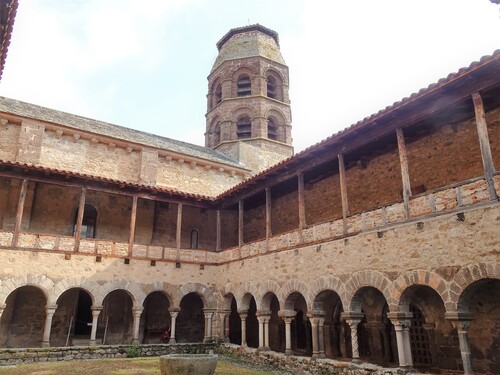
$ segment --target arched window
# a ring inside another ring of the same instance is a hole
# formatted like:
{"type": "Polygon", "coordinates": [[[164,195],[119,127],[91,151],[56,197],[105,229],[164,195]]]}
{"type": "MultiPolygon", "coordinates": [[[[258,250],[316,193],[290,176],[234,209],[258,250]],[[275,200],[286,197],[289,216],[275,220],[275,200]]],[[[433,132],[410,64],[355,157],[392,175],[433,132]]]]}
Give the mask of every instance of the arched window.
{"type": "Polygon", "coordinates": [[[238,97],[247,96],[251,95],[251,83],[250,78],[248,75],[244,74],[238,77],[237,86],[237,95],[238,97]]]}
{"type": "Polygon", "coordinates": [[[190,248],[193,249],[197,249],[198,247],[198,231],[194,229],[191,231],[190,242],[190,248]]]}
{"type": "Polygon", "coordinates": [[[277,90],[276,86],[277,86],[275,77],[269,76],[267,78],[267,96],[271,98],[276,99],[277,97],[277,90]]]}
{"type": "Polygon", "coordinates": [[[250,118],[246,115],[244,115],[239,118],[237,122],[237,138],[240,139],[250,138],[251,136],[251,122],[250,118]]]}
{"type": "MultiPolygon", "coordinates": [[[[89,204],[85,204],[83,217],[81,229],[81,238],[95,238],[95,234],[97,219],[97,210],[93,206],[89,204]]],[[[78,209],[75,216],[75,221],[74,230],[76,234],[77,221],[78,219],[78,209]]]]}
{"type": "Polygon", "coordinates": [[[214,94],[214,106],[218,104],[222,101],[222,86],[219,82],[219,84],[217,84],[214,94]]]}
{"type": "Polygon", "coordinates": [[[213,146],[215,146],[219,144],[220,142],[220,123],[218,122],[215,126],[215,127],[213,131],[213,146]]]}
{"type": "Polygon", "coordinates": [[[277,126],[276,124],[272,118],[268,118],[268,138],[272,140],[277,140],[277,126]]]}

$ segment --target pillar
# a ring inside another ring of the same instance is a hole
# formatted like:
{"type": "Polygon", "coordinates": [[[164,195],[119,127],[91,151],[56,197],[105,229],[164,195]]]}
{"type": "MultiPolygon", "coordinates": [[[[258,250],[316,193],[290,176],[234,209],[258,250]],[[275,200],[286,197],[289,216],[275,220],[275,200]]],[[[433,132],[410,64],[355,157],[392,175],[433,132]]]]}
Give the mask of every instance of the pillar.
{"type": "Polygon", "coordinates": [[[285,355],[291,355],[293,354],[292,350],[291,339],[291,323],[295,317],[296,315],[296,311],[288,310],[284,310],[286,311],[280,311],[278,315],[282,318],[285,323],[285,355]]]}
{"type": "Polygon", "coordinates": [[[220,342],[229,342],[229,330],[228,332],[229,324],[228,326],[229,320],[229,315],[231,311],[232,310],[223,310],[219,313],[220,319],[220,325],[219,338],[220,342]]]}
{"type": "Polygon", "coordinates": [[[360,361],[359,358],[359,347],[357,331],[358,324],[361,322],[361,319],[346,319],[346,323],[349,325],[350,329],[351,336],[352,352],[352,358],[354,362],[356,362],[360,361]]]}
{"type": "Polygon", "coordinates": [[[269,315],[264,316],[264,346],[263,350],[270,350],[269,339],[269,324],[271,316],[269,315]]]}
{"type": "Polygon", "coordinates": [[[175,336],[176,332],[176,319],[179,313],[180,309],[176,308],[175,308],[168,310],[170,311],[171,321],[171,333],[170,337],[169,344],[175,344],[176,342],[175,336]]]}
{"type": "Polygon", "coordinates": [[[467,331],[470,326],[472,319],[472,315],[468,313],[446,313],[445,316],[446,319],[450,320],[455,329],[457,329],[459,341],[460,349],[464,372],[465,375],[473,375],[474,373],[472,368],[470,347],[468,342],[467,331]]]}
{"type": "Polygon", "coordinates": [[[474,106],[477,131],[479,140],[482,159],[484,174],[487,185],[490,200],[498,199],[497,198],[493,176],[495,169],[491,151],[484,107],[482,99],[479,92],[472,94],[472,98],[474,106]]]}
{"type": "Polygon", "coordinates": [[[42,341],[42,347],[50,347],[50,338],[51,328],[53,316],[57,308],[57,305],[47,305],[46,308],[46,316],[44,329],[42,341]]]}
{"type": "Polygon", "coordinates": [[[396,334],[397,346],[399,362],[400,367],[413,367],[409,332],[409,328],[411,324],[411,320],[412,314],[408,312],[409,313],[399,312],[395,312],[393,313],[388,313],[387,316],[390,319],[394,326],[396,334]]]}
{"type": "Polygon", "coordinates": [[[312,337],[312,358],[318,358],[319,349],[318,332],[318,320],[314,316],[310,316],[311,327],[312,337]]]}
{"type": "Polygon", "coordinates": [[[82,188],[82,189],[79,202],[78,213],[75,231],[75,238],[74,251],[78,253],[81,237],[81,232],[84,214],[85,203],[86,199],[86,188],[82,188]]]}
{"type": "Polygon", "coordinates": [[[345,171],[345,167],[343,154],[338,154],[339,172],[340,184],[341,196],[341,200],[342,206],[344,234],[348,233],[347,232],[347,217],[349,213],[347,193],[347,187],[345,171]]]}
{"type": "Polygon", "coordinates": [[[221,251],[221,214],[220,210],[216,210],[216,251],[219,252],[221,251]]]}
{"type": "Polygon", "coordinates": [[[138,307],[133,307],[132,311],[133,315],[133,338],[132,342],[134,343],[138,343],[139,341],[139,334],[140,318],[142,314],[143,308],[142,306],[138,307]]]}
{"type": "Polygon", "coordinates": [[[0,305],[0,321],[2,316],[4,309],[5,311],[6,305],[7,304],[2,303],[0,305]]]}
{"type": "Polygon", "coordinates": [[[246,326],[247,310],[242,310],[238,311],[241,321],[241,345],[242,347],[246,347],[247,346],[246,339],[246,326]]]}
{"type": "Polygon", "coordinates": [[[138,200],[137,196],[133,196],[131,212],[130,223],[129,233],[128,254],[130,256],[132,256],[133,252],[133,245],[135,237],[136,222],[137,214],[137,204],[138,200]]]}
{"type": "Polygon", "coordinates": [[[326,357],[325,353],[324,340],[324,323],[325,319],[323,315],[322,317],[317,317],[318,321],[318,358],[324,358],[326,357]]]}
{"type": "Polygon", "coordinates": [[[19,235],[21,228],[24,208],[27,191],[28,185],[28,180],[24,179],[22,183],[17,208],[15,222],[14,232],[12,242],[12,247],[16,247],[19,235]]]}
{"type": "Polygon", "coordinates": [[[268,239],[273,236],[272,235],[272,202],[271,189],[266,187],[265,192],[265,197],[266,217],[266,239],[268,239]]]}
{"type": "Polygon", "coordinates": [[[91,307],[92,315],[92,323],[90,340],[89,345],[91,346],[95,346],[96,344],[96,338],[98,322],[98,318],[103,308],[102,306],[93,306],[91,307]]]}
{"type": "Polygon", "coordinates": [[[264,346],[264,319],[266,319],[262,316],[257,316],[258,321],[259,325],[259,344],[258,348],[259,350],[263,350],[264,346]]]}
{"type": "Polygon", "coordinates": [[[205,321],[205,333],[204,342],[209,342],[212,338],[212,319],[214,312],[212,309],[208,310],[209,309],[204,309],[205,321]]]}
{"type": "Polygon", "coordinates": [[[410,218],[409,211],[409,199],[412,195],[411,188],[409,173],[407,153],[406,148],[403,131],[402,129],[397,129],[396,132],[401,171],[403,192],[403,198],[406,218],[410,218]]]}

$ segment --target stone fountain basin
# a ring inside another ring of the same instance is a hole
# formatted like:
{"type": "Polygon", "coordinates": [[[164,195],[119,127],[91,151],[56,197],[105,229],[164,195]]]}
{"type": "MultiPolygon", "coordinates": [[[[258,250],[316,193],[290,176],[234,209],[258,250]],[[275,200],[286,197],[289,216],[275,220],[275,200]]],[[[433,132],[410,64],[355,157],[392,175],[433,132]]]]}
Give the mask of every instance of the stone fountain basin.
{"type": "Polygon", "coordinates": [[[213,375],[215,372],[218,357],[214,354],[172,354],[160,356],[160,369],[161,375],[213,375]]]}

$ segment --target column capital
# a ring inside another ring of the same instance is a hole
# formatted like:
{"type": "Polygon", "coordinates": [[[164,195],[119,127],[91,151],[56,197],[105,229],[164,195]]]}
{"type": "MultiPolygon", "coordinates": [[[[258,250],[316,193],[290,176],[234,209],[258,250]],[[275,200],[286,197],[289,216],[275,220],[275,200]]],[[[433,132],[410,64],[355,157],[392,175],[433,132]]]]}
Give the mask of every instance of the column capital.
{"type": "Polygon", "coordinates": [[[171,313],[175,312],[178,313],[179,313],[181,309],[178,307],[171,307],[167,310],[171,313]]]}
{"type": "Polygon", "coordinates": [[[271,315],[272,313],[272,311],[268,310],[257,310],[256,315],[259,316],[266,317],[271,315]]]}
{"type": "Polygon", "coordinates": [[[411,319],[414,315],[410,312],[389,312],[388,314],[387,312],[387,317],[395,327],[395,329],[409,328],[411,324],[411,319]]]}
{"type": "Polygon", "coordinates": [[[92,311],[99,311],[103,310],[103,306],[101,305],[92,305],[91,308],[92,311]]]}
{"type": "Polygon", "coordinates": [[[142,306],[132,307],[132,313],[134,317],[135,318],[139,318],[141,315],[144,309],[142,306]]]}
{"type": "Polygon", "coordinates": [[[6,304],[4,303],[0,303],[0,310],[2,310],[6,308],[6,304]]]}
{"type": "Polygon", "coordinates": [[[281,310],[278,312],[278,316],[283,319],[288,318],[292,318],[292,319],[296,316],[297,312],[293,310],[281,310]]]}
{"type": "Polygon", "coordinates": [[[58,306],[56,305],[48,305],[44,306],[46,307],[46,313],[49,314],[53,315],[55,312],[58,306]]]}
{"type": "Polygon", "coordinates": [[[470,326],[471,323],[473,318],[471,313],[461,312],[448,312],[446,313],[445,314],[445,319],[449,320],[452,324],[455,329],[459,332],[466,332],[470,326]]]}
{"type": "Polygon", "coordinates": [[[364,314],[360,312],[350,311],[346,311],[341,314],[341,319],[348,320],[361,320],[363,319],[365,315],[364,314]]]}

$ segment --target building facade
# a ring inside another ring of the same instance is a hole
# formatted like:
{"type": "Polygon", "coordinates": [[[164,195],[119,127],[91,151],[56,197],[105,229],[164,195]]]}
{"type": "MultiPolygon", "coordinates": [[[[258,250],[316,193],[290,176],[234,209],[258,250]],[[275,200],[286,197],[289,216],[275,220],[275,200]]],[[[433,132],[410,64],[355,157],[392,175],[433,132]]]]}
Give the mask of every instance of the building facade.
{"type": "Polygon", "coordinates": [[[15,347],[105,343],[160,342],[165,331],[171,329],[171,343],[217,340],[288,354],[364,361],[389,366],[413,367],[430,372],[491,374],[500,372],[500,99],[500,55],[498,51],[293,156],[287,69],[279,52],[278,34],[257,24],[232,30],[218,43],[219,55],[209,76],[206,147],[196,146],[9,99],[0,97],[0,347],[15,347]]]}

